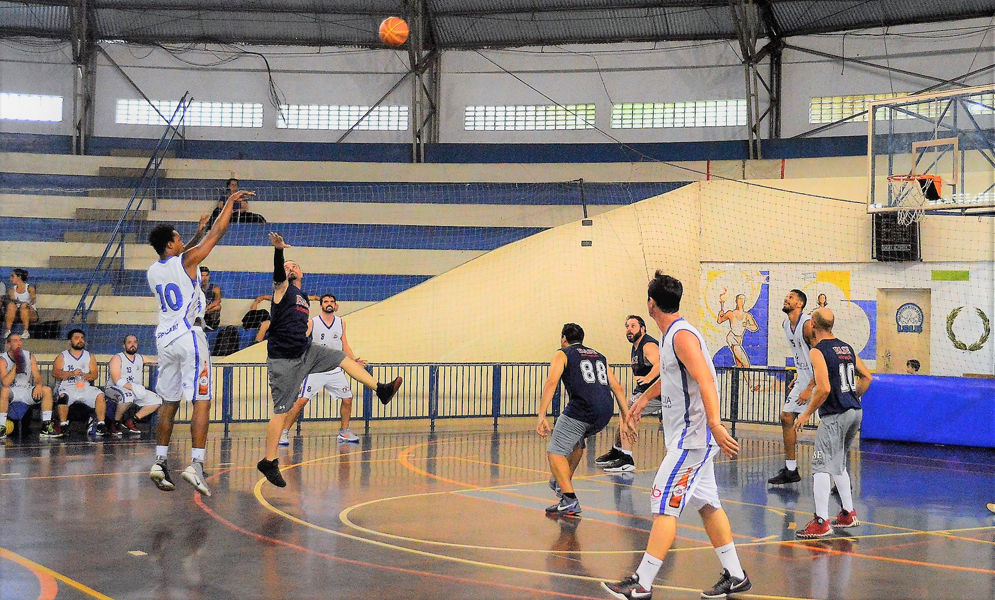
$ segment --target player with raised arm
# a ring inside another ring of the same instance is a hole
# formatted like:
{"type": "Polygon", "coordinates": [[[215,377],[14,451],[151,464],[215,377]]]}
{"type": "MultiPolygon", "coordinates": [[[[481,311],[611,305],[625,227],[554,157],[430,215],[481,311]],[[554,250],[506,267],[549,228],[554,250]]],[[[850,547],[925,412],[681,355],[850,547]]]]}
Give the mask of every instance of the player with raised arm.
{"type": "Polygon", "coordinates": [[[634,428],[650,399],[659,396],[662,404],[667,451],[653,484],[650,503],[654,517],[647,546],[636,572],[618,582],[602,582],[603,587],[615,598],[652,598],[652,584],[676,536],[677,520],[688,503],[696,509],[723,568],[719,581],[711,588],[700,593],[702,598],[724,598],[729,595],[748,591],[753,586],[741,565],[733,542],[730,524],[719,500],[713,461],[719,450],[731,458],[737,455],[739,446],[721,423],[715,370],[703,336],[678,313],[684,288],[679,280],[658,271],[648,287],[648,312],[660,328],[660,377],[632,406],[629,419],[634,428]]]}
{"type": "Polygon", "coordinates": [[[610,421],[614,412],[614,404],[618,405],[622,419],[622,436],[632,435],[624,418],[628,416],[628,407],[623,390],[608,366],[606,358],[599,352],[582,344],[585,336],[583,329],[575,323],[566,323],[561,330],[561,348],[554,354],[541,396],[536,431],[543,438],[550,437],[547,454],[552,474],[549,485],[560,498],[559,502],[547,508],[546,513],[551,515],[574,516],[581,514],[581,507],[572,485],[572,477],[582,457],[586,438],[598,434],[610,421]],[[561,381],[568,392],[569,402],[551,430],[546,414],[561,381]]]}
{"type": "Polygon", "coordinates": [[[159,307],[159,321],[156,331],[158,362],[156,392],[163,400],[156,433],[157,440],[155,462],[150,471],[150,478],[161,491],[175,490],[167,465],[168,451],[176,412],[180,401],[192,402],[191,430],[192,444],[190,465],[182,472],[182,477],[204,496],[211,496],[204,478],[203,469],[209,425],[212,388],[210,350],[203,330],[205,299],[201,288],[199,267],[222,238],[229,225],[233,203],[251,192],[234,192],[227,200],[213,227],[205,234],[206,217],[202,217],[198,231],[186,245],[172,224],[159,224],[148,235],[149,243],[159,256],[159,260],[149,267],[147,274],[148,283],[159,307]]]}
{"type": "MultiPolygon", "coordinates": [[[[306,404],[324,388],[333,398],[341,400],[340,414],[341,424],[337,438],[340,443],[358,443],[361,439],[350,431],[349,427],[353,403],[353,393],[344,372],[340,367],[329,372],[310,375],[306,376],[300,390],[300,396],[286,416],[279,444],[284,447],[290,445],[289,432],[306,404]]],[[[355,355],[347,340],[344,320],[335,315],[338,309],[336,297],[329,292],[320,297],[321,313],[310,320],[308,334],[314,344],[345,352],[348,357],[365,367],[368,363],[355,355]]]]}
{"type": "Polygon", "coordinates": [[[804,411],[805,406],[810,400],[815,384],[809,354],[809,347],[805,337],[805,328],[811,317],[803,312],[807,302],[807,296],[801,290],[792,289],[784,300],[782,310],[787,316],[782,325],[787,340],[792,350],[796,372],[793,380],[789,385],[789,392],[780,416],[785,455],[785,464],[776,475],[767,480],[769,484],[780,485],[799,482],[801,478],[798,472],[796,456],[796,436],[794,426],[796,415],[804,411]]]}
{"type": "Polygon", "coordinates": [[[814,518],[796,536],[800,538],[818,538],[833,534],[833,527],[844,528],[856,527],[860,524],[854,509],[849,475],[846,468],[847,457],[852,444],[859,434],[862,415],[861,398],[871,384],[871,373],[852,347],[833,335],[834,315],[829,308],[820,308],[812,313],[811,362],[813,368],[815,384],[811,402],[795,421],[796,432],[800,434],[811,416],[818,410],[820,421],[817,430],[812,462],[814,477],[813,491],[816,509],[814,518]],[[831,479],[835,480],[841,503],[841,511],[829,525],[829,503],[831,479]]]}
{"type": "Polygon", "coordinates": [[[299,263],[284,259],[284,249],[289,247],[280,235],[270,232],[269,237],[274,249],[272,313],[267,345],[267,366],[274,408],[274,413],[267,425],[266,456],[257,463],[257,468],[274,486],[285,487],[286,483],[280,471],[278,459],[279,441],[287,415],[297,400],[303,381],[311,374],[330,372],[340,367],[346,374],[375,391],[382,404],[388,404],[402,384],[400,376],[389,383],[378,383],[362,366],[342,351],[311,343],[308,333],[311,325],[309,298],[301,289],[303,274],[299,263]]]}

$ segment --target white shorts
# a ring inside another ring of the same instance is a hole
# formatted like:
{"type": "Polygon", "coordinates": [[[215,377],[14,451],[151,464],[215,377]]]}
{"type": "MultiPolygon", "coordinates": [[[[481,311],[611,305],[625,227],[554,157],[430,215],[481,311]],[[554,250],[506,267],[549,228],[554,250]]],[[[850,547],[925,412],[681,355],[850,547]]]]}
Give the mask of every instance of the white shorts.
{"type": "Polygon", "coordinates": [[[213,384],[211,370],[210,349],[202,329],[194,326],[190,332],[175,339],[159,351],[156,391],[163,400],[168,402],[189,401],[211,401],[213,384]]]}
{"type": "Polygon", "coordinates": [[[10,388],[11,394],[10,402],[20,402],[29,405],[33,405],[39,402],[33,398],[33,387],[19,387],[15,386],[10,388]]]}
{"type": "Polygon", "coordinates": [[[115,385],[110,385],[105,388],[105,396],[109,400],[126,404],[134,404],[140,407],[155,405],[157,406],[162,404],[162,398],[155,393],[136,383],[132,383],[132,389],[122,388],[115,385]]]}
{"type": "Polygon", "coordinates": [[[782,413],[788,413],[801,414],[805,409],[808,404],[798,404],[798,399],[803,391],[807,388],[812,378],[799,377],[795,381],[782,409],[782,413]]]}
{"type": "Polygon", "coordinates": [[[299,396],[310,400],[322,390],[320,389],[325,389],[333,398],[340,399],[351,399],[353,395],[349,382],[344,371],[340,367],[328,372],[307,375],[302,384],[299,396]]]}
{"type": "Polygon", "coordinates": [[[60,397],[64,395],[69,397],[67,404],[83,403],[92,409],[96,408],[95,404],[98,397],[102,394],[102,390],[91,385],[80,388],[74,385],[68,386],[60,387],[58,393],[60,397]]]}
{"type": "Polygon", "coordinates": [[[679,517],[688,503],[696,510],[701,510],[706,504],[721,509],[714,473],[713,459],[719,450],[715,445],[707,448],[668,451],[656,475],[652,489],[650,504],[652,513],[679,517]]]}

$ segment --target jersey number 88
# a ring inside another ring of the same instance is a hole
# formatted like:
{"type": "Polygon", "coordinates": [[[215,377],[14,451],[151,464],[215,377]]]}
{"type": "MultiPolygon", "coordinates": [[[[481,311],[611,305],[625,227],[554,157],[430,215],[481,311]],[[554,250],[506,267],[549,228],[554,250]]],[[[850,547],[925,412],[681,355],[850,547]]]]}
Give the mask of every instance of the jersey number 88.
{"type": "Polygon", "coordinates": [[[608,385],[607,369],[605,365],[602,361],[595,361],[592,366],[591,360],[582,360],[579,364],[582,376],[585,382],[592,383],[596,381],[602,385],[608,385]]]}

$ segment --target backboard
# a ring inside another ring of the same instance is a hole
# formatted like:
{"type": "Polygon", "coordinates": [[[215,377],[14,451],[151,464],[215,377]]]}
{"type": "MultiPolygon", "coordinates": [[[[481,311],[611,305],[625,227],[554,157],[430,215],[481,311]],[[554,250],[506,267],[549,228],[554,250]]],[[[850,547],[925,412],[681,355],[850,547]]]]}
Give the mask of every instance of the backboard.
{"type": "Polygon", "coordinates": [[[995,215],[995,85],[916,95],[907,95],[868,103],[868,212],[897,212],[907,208],[917,187],[898,185],[896,181],[927,175],[936,182],[939,193],[928,199],[918,196],[919,209],[927,214],[982,215],[995,215]]]}

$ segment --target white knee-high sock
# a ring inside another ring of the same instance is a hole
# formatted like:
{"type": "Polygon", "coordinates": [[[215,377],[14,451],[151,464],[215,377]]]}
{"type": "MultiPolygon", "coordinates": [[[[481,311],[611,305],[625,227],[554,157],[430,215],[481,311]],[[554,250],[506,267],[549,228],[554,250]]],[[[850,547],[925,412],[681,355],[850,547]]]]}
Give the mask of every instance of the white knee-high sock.
{"type": "Polygon", "coordinates": [[[645,552],[639,566],[636,571],[636,574],[642,587],[647,590],[651,589],[654,580],[662,565],[662,560],[656,558],[645,552]]]}
{"type": "Polygon", "coordinates": [[[734,543],[731,542],[725,545],[714,549],[718,557],[723,568],[729,571],[730,575],[741,580],[745,577],[734,543]]]}
{"type": "Polygon", "coordinates": [[[854,510],[852,497],[852,493],[850,485],[850,480],[848,472],[844,470],[843,474],[833,476],[841,501],[842,508],[849,512],[854,510]]]}
{"type": "Polygon", "coordinates": [[[827,473],[816,473],[814,476],[814,485],[813,487],[816,510],[816,515],[821,518],[827,520],[829,519],[829,502],[831,483],[831,476],[827,473]]]}

